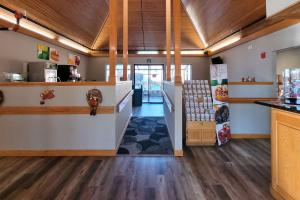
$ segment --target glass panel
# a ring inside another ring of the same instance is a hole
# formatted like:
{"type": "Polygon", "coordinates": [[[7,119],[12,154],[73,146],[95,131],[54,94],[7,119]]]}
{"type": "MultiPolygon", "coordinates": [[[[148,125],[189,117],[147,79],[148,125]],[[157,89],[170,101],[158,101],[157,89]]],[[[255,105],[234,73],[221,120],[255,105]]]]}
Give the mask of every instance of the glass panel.
{"type": "MultiPolygon", "coordinates": [[[[185,82],[183,81],[191,80],[191,74],[192,72],[191,73],[192,68],[191,70],[191,65],[181,65],[181,74],[183,84],[185,82]]],[[[171,81],[174,81],[175,77],[175,66],[173,65],[171,65],[171,81]]]]}
{"type": "Polygon", "coordinates": [[[149,93],[149,81],[148,66],[146,65],[144,66],[140,65],[136,65],[135,68],[135,87],[139,87],[138,88],[142,87],[143,91],[143,102],[147,102],[150,100],[148,99],[149,93]]]}
{"type": "MultiPolygon", "coordinates": [[[[116,72],[117,82],[119,82],[121,78],[122,76],[123,78],[123,65],[121,64],[117,64],[116,67],[116,72]]],[[[110,69],[109,65],[106,65],[106,69],[105,73],[106,81],[110,80],[109,79],[110,69]]],[[[128,80],[130,80],[131,74],[131,67],[132,66],[128,65],[127,72],[128,76],[128,80]]]]}
{"type": "Polygon", "coordinates": [[[143,86],[143,102],[146,103],[161,103],[163,102],[162,93],[163,71],[163,65],[135,65],[135,87],[139,88],[143,86]]]}
{"type": "Polygon", "coordinates": [[[162,93],[163,71],[163,66],[161,65],[151,65],[149,69],[149,102],[156,103],[162,103],[163,101],[162,93]]]}

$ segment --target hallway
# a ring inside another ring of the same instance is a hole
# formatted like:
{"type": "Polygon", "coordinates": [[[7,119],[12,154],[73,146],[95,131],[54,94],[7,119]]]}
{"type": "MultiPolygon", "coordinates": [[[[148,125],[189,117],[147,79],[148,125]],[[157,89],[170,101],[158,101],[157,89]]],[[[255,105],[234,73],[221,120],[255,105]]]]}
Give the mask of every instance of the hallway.
{"type": "Polygon", "coordinates": [[[155,104],[143,103],[142,106],[138,107],[133,107],[133,116],[140,117],[163,117],[164,115],[163,104],[155,104]]]}

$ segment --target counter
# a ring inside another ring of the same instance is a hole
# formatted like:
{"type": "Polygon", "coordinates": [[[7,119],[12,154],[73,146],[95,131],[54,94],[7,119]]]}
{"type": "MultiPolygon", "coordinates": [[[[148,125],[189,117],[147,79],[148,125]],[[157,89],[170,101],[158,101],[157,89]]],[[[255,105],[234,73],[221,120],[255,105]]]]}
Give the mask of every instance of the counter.
{"type": "Polygon", "coordinates": [[[269,107],[278,109],[286,111],[293,112],[299,114],[300,114],[300,105],[293,105],[282,103],[282,101],[278,100],[274,100],[276,101],[255,101],[255,103],[261,105],[269,107]]]}
{"type": "Polygon", "coordinates": [[[279,200],[284,199],[289,199],[300,200],[300,194],[299,190],[300,186],[300,117],[299,106],[295,106],[289,105],[284,104],[279,101],[274,101],[272,102],[255,102],[258,104],[270,107],[272,108],[272,120],[271,125],[272,129],[271,138],[271,168],[272,175],[271,192],[274,198],[279,200]]]}
{"type": "Polygon", "coordinates": [[[115,155],[132,113],[132,81],[124,81],[115,85],[105,82],[35,83],[24,82],[16,83],[0,83],[0,89],[4,94],[4,101],[0,108],[0,156],[5,156],[9,155],[14,156],[22,155],[39,156],[67,156],[78,155],[82,156],[89,155],[115,155]],[[98,107],[96,116],[90,116],[90,111],[89,106],[86,100],[86,94],[91,89],[98,89],[102,92],[103,101],[98,107]],[[40,105],[40,94],[47,89],[54,90],[55,97],[46,101],[44,105],[40,105]]]}

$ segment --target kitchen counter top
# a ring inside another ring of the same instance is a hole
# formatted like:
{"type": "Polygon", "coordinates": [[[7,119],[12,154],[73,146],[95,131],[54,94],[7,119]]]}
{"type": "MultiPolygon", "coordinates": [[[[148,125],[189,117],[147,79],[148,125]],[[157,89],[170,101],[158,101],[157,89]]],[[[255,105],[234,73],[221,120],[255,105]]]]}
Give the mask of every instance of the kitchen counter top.
{"type": "Polygon", "coordinates": [[[300,105],[298,105],[286,104],[279,100],[275,100],[277,101],[255,101],[255,103],[261,105],[270,107],[278,109],[287,111],[295,113],[300,114],[300,105]]]}

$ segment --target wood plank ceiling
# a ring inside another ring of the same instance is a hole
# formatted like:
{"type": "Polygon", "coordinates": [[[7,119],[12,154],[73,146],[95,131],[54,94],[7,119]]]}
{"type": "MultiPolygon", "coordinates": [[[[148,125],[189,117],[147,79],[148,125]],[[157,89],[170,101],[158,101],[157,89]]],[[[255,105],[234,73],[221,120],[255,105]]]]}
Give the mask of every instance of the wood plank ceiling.
{"type": "MultiPolygon", "coordinates": [[[[129,39],[128,43],[129,47],[129,50],[165,50],[165,45],[166,41],[165,34],[166,27],[165,18],[165,0],[142,0],[129,0],[129,39]]],[[[197,34],[193,25],[184,8],[182,6],[182,43],[183,49],[200,49],[204,48],[203,44],[197,34]]],[[[108,50],[109,34],[109,23],[106,23],[101,32],[92,49],[108,50]]],[[[122,11],[120,8],[119,12],[118,27],[118,49],[122,50],[122,11]]],[[[122,5],[122,0],[120,0],[119,5],[122,5]]]]}
{"type": "Polygon", "coordinates": [[[261,19],[265,18],[266,14],[266,1],[264,0],[222,0],[181,0],[185,7],[195,26],[200,30],[203,35],[204,39],[209,46],[223,39],[233,33],[261,19]]]}
{"type": "MultiPolygon", "coordinates": [[[[96,50],[108,50],[109,36],[108,9],[109,0],[66,0],[62,1],[52,0],[0,0],[0,4],[14,10],[26,11],[29,18],[83,45],[96,50]]],[[[260,19],[264,18],[266,14],[265,7],[265,0],[240,1],[236,0],[182,0],[182,49],[190,50],[199,49],[203,49],[204,45],[195,29],[200,30],[209,46],[238,30],[260,19]]],[[[165,0],[129,0],[129,50],[165,50],[165,0]]],[[[118,16],[118,22],[119,26],[118,31],[118,49],[122,50],[122,9],[120,8],[118,16]]],[[[122,5],[122,0],[120,0],[119,5],[122,5]]]]}
{"type": "Polygon", "coordinates": [[[28,17],[33,20],[85,46],[91,47],[97,35],[99,30],[105,22],[105,19],[109,12],[108,5],[109,0],[0,0],[0,4],[13,10],[26,11],[28,17]]]}

